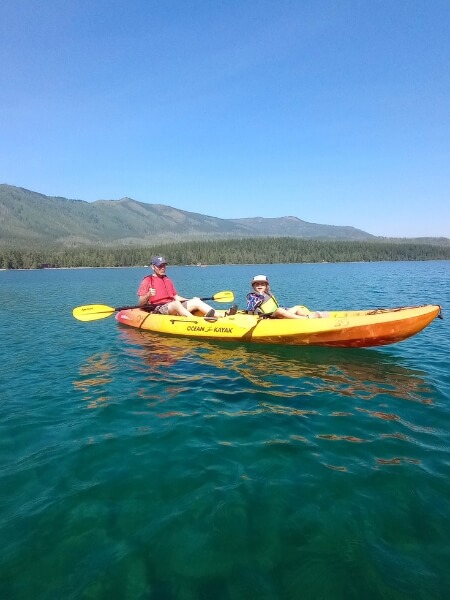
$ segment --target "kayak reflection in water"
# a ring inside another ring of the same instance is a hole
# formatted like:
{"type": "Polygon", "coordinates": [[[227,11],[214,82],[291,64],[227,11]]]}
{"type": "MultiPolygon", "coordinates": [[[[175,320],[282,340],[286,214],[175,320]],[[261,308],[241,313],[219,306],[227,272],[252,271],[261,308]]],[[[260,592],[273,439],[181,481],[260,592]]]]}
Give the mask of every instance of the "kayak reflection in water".
{"type": "MultiPolygon", "coordinates": [[[[373,401],[379,410],[381,399],[385,401],[393,398],[427,405],[432,404],[432,393],[422,370],[409,367],[399,356],[366,349],[360,349],[343,353],[340,349],[312,347],[291,347],[212,342],[208,340],[166,337],[147,331],[121,328],[120,335],[125,344],[125,351],[136,370],[166,376],[172,385],[175,372],[177,381],[184,386],[187,381],[194,382],[201,372],[200,380],[211,377],[212,369],[217,369],[224,381],[237,374],[253,386],[255,391],[262,392],[277,405],[304,404],[309,394],[328,394],[345,400],[344,404],[350,407],[373,401]],[[176,372],[170,369],[176,365],[176,372]]],[[[366,409],[374,408],[366,404],[366,409]]]]}

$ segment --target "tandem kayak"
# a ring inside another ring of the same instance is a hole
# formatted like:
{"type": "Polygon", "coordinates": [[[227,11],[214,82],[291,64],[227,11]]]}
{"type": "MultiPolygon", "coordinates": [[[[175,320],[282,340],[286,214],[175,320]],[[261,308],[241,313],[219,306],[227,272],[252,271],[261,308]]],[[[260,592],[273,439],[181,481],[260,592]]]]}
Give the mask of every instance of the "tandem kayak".
{"type": "Polygon", "coordinates": [[[385,308],[351,311],[331,311],[323,318],[287,319],[269,319],[238,312],[234,315],[226,316],[224,311],[217,310],[216,314],[219,318],[213,322],[201,316],[186,317],[182,316],[152,314],[138,308],[120,310],[115,317],[120,324],[137,329],[184,337],[271,344],[346,347],[365,347],[380,346],[399,342],[416,334],[425,328],[437,317],[441,317],[441,309],[439,305],[423,305],[410,307],[385,308]]]}

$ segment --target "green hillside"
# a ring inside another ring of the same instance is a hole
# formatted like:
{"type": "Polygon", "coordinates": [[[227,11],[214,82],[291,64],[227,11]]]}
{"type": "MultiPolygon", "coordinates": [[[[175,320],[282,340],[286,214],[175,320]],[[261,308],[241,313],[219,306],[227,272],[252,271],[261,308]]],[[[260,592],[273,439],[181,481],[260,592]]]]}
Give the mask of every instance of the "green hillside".
{"type": "Polygon", "coordinates": [[[253,237],[282,237],[286,236],[308,239],[337,240],[374,240],[375,236],[352,227],[344,227],[309,223],[296,217],[229,219],[223,219],[181,210],[166,205],[142,203],[129,198],[91,202],[48,196],[14,186],[0,184],[0,241],[12,244],[56,243],[68,247],[83,245],[126,245],[156,243],[172,240],[180,241],[253,237]]]}

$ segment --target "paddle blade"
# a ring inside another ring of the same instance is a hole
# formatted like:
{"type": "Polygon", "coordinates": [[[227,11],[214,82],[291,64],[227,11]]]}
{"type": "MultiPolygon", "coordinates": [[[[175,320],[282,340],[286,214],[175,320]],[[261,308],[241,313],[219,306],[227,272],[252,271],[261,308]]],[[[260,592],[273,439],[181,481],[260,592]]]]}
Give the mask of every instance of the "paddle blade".
{"type": "Polygon", "coordinates": [[[91,321],[106,318],[112,315],[117,309],[104,305],[100,305],[90,305],[80,306],[73,309],[72,313],[73,317],[81,321],[91,321]]]}
{"type": "Polygon", "coordinates": [[[223,291],[216,293],[211,299],[218,302],[232,302],[234,299],[234,293],[231,291],[223,291]]]}

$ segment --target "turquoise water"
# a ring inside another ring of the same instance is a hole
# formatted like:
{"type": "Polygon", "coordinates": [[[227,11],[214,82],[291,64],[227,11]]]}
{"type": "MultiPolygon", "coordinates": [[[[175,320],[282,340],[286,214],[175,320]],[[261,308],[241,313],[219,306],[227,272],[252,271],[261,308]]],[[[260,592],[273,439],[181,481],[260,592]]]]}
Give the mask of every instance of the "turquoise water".
{"type": "MultiPolygon", "coordinates": [[[[0,272],[1,347],[0,398],[0,598],[10,600],[99,599],[179,600],[290,599],[448,599],[450,587],[449,517],[450,513],[450,319],[436,320],[415,338],[382,349],[289,348],[205,342],[165,337],[124,329],[113,318],[81,324],[70,316],[73,306],[92,303],[135,304],[135,291],[146,269],[79,270],[0,272]]],[[[450,262],[437,262],[169,268],[181,294],[207,296],[221,290],[233,289],[241,306],[252,275],[268,273],[279,300],[286,305],[301,303],[315,309],[349,309],[437,303],[450,315],[450,262]]]]}

